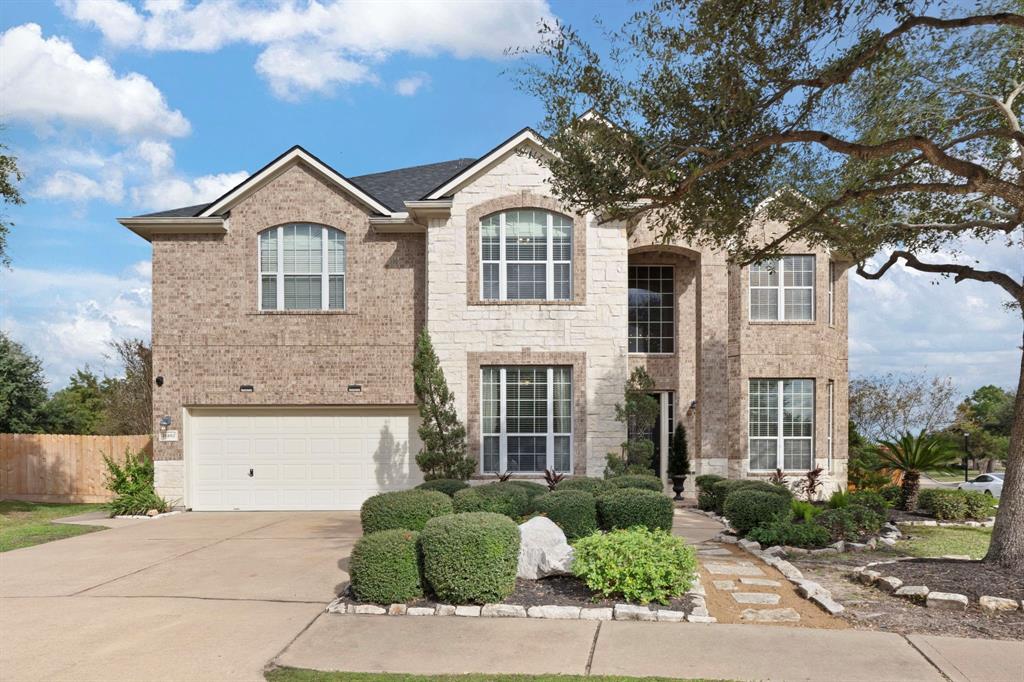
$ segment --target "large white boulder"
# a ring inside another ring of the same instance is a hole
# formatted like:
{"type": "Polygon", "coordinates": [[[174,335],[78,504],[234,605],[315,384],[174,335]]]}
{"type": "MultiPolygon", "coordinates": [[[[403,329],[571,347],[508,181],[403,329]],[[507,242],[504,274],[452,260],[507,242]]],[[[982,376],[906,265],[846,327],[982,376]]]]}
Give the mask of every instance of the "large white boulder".
{"type": "Polygon", "coordinates": [[[548,518],[537,516],[519,526],[521,542],[518,563],[517,578],[534,580],[554,575],[570,574],[573,560],[573,550],[567,542],[566,536],[559,526],[548,518]]]}

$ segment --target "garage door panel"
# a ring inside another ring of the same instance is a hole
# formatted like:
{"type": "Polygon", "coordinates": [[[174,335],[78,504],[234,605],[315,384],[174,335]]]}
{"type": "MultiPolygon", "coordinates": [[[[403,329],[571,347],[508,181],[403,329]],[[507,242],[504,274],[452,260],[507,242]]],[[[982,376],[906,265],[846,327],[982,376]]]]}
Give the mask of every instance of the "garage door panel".
{"type": "Polygon", "coordinates": [[[314,409],[288,414],[265,410],[193,409],[189,415],[192,506],[196,510],[241,509],[350,509],[358,509],[366,498],[381,491],[411,488],[423,480],[413,458],[420,446],[416,433],[418,417],[412,410],[337,409],[314,409]]]}

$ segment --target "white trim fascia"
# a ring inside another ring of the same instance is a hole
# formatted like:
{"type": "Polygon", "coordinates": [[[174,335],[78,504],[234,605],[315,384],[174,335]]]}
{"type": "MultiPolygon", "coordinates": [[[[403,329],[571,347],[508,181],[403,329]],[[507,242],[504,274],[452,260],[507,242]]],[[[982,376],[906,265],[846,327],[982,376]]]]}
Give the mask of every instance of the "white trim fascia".
{"type": "Polygon", "coordinates": [[[118,222],[149,242],[153,236],[171,234],[227,234],[227,223],[223,217],[131,217],[117,218],[118,222]]]}
{"type": "Polygon", "coordinates": [[[524,143],[532,143],[550,154],[543,138],[531,129],[525,129],[485,156],[478,159],[467,167],[457,175],[449,180],[443,185],[429,194],[425,199],[430,200],[440,199],[452,193],[458,188],[469,181],[499,159],[511,152],[524,143]]]}
{"type": "Polygon", "coordinates": [[[425,225],[415,221],[409,213],[396,213],[391,216],[373,216],[369,218],[369,223],[377,233],[384,234],[425,233],[426,229],[425,225]]]}
{"type": "Polygon", "coordinates": [[[201,215],[203,217],[214,216],[227,210],[241,199],[296,163],[302,162],[338,186],[376,212],[389,217],[393,212],[325,164],[301,148],[294,148],[225,195],[205,209],[201,215]]]}
{"type": "Polygon", "coordinates": [[[447,219],[450,215],[451,209],[453,203],[451,199],[441,199],[439,200],[410,200],[404,202],[408,215],[418,219],[442,218],[447,219]]]}

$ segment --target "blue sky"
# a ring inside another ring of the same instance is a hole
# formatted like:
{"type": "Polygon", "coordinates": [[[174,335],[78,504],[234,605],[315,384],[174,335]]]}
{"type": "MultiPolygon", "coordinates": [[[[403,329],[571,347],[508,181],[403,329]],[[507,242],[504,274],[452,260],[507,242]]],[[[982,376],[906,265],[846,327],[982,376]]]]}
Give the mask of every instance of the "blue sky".
{"type": "MultiPolygon", "coordinates": [[[[149,337],[149,244],[117,224],[116,217],[211,200],[293,144],[301,144],[347,175],[481,154],[523,126],[539,124],[542,112],[537,103],[514,88],[503,49],[533,41],[537,19],[557,16],[597,39],[594,16],[615,27],[635,8],[620,2],[551,2],[479,3],[426,0],[419,2],[203,2],[170,0],[130,3],[119,0],[5,0],[0,7],[0,138],[18,158],[26,177],[21,187],[27,205],[6,209],[15,226],[9,242],[13,268],[0,274],[0,327],[42,358],[52,388],[59,388],[75,368],[87,364],[103,371],[106,341],[127,336],[149,337]]],[[[851,369],[855,374],[912,370],[952,376],[965,391],[987,382],[1012,386],[1019,366],[1020,318],[1000,308],[1005,298],[991,285],[948,282],[899,270],[878,283],[851,278],[851,369]]],[[[1000,246],[972,245],[969,251],[991,265],[1020,270],[1024,259],[1000,246]]]]}

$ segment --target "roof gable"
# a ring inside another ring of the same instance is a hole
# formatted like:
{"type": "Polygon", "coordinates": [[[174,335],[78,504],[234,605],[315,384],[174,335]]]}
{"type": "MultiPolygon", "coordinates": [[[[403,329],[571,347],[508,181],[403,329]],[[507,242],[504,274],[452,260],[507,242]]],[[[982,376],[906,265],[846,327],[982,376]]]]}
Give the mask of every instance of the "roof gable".
{"type": "Polygon", "coordinates": [[[531,143],[542,149],[546,149],[546,139],[531,128],[527,127],[512,136],[467,166],[461,169],[452,176],[421,197],[425,200],[439,199],[448,196],[458,188],[468,182],[474,177],[483,172],[495,162],[525,143],[531,143]]]}

